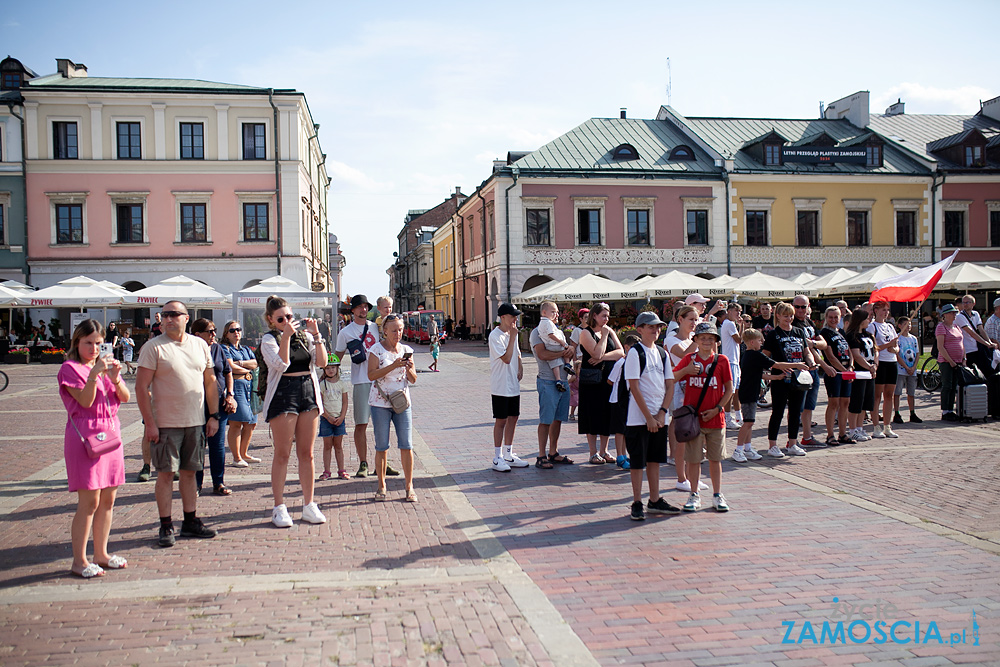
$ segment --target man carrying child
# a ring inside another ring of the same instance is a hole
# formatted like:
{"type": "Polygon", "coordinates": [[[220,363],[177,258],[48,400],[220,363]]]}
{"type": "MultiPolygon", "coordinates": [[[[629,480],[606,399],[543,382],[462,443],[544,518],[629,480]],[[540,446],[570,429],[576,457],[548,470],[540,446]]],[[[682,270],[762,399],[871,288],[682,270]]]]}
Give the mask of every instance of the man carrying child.
{"type": "MultiPolygon", "coordinates": [[[[558,309],[555,303],[550,301],[544,301],[540,307],[540,321],[537,328],[540,337],[546,349],[553,352],[564,352],[569,349],[565,336],[556,323],[558,316],[558,309]]],[[[572,367],[562,357],[546,362],[556,384],[557,391],[564,392],[569,390],[568,383],[561,379],[560,368],[571,374],[576,374],[572,367]]]]}

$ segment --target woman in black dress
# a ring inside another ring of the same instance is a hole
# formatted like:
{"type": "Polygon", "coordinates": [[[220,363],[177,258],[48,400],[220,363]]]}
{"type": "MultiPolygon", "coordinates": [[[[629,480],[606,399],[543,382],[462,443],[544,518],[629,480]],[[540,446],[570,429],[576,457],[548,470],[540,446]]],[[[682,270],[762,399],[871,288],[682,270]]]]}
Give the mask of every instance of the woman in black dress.
{"type": "Polygon", "coordinates": [[[607,381],[616,360],[623,356],[623,349],[614,331],[607,324],[611,313],[607,303],[596,303],[589,314],[588,325],[580,337],[582,352],[579,386],[578,433],[587,436],[590,454],[590,464],[614,463],[615,459],[607,450],[611,431],[612,411],[610,401],[611,386],[607,381]],[[600,452],[597,448],[597,436],[600,436],[600,452]]]}

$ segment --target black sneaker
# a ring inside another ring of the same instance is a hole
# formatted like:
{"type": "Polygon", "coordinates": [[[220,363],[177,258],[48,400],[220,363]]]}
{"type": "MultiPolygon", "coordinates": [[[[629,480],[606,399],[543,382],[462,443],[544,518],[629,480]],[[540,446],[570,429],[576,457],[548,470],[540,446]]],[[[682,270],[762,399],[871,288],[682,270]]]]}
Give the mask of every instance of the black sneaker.
{"type": "Polygon", "coordinates": [[[631,512],[630,516],[631,520],[636,521],[640,521],[645,520],[645,512],[641,501],[636,501],[631,504],[631,512]]]}
{"type": "Polygon", "coordinates": [[[947,412],[942,415],[941,419],[942,421],[957,422],[959,419],[956,413],[952,412],[947,412]]]}
{"type": "Polygon", "coordinates": [[[677,514],[681,512],[680,508],[673,506],[668,503],[661,497],[656,502],[647,502],[647,509],[650,514],[677,514]]]}
{"type": "Polygon", "coordinates": [[[149,482],[151,474],[150,464],[144,464],[137,477],[137,482],[149,482]]]}
{"type": "Polygon", "coordinates": [[[171,547],[175,545],[175,532],[172,525],[165,525],[161,524],[159,531],[159,536],[158,543],[160,547],[171,547]]]}
{"type": "Polygon", "coordinates": [[[182,537],[209,538],[214,538],[217,534],[215,530],[207,527],[202,523],[201,519],[197,517],[191,521],[184,521],[181,526],[180,535],[182,537]]]}
{"type": "Polygon", "coordinates": [[[915,413],[911,413],[909,420],[912,423],[923,423],[923,420],[916,415],[915,413]]]}
{"type": "Polygon", "coordinates": [[[387,463],[385,474],[388,476],[399,476],[400,472],[389,465],[387,463]]]}
{"type": "Polygon", "coordinates": [[[362,461],[356,474],[355,475],[356,478],[366,478],[368,475],[368,466],[366,461],[362,461]]]}

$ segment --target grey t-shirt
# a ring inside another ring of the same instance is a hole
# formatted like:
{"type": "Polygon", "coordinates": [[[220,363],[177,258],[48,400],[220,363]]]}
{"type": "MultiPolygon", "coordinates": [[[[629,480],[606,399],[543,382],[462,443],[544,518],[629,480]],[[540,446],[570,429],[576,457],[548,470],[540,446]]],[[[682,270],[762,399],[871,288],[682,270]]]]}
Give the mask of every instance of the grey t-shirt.
{"type": "MultiPolygon", "coordinates": [[[[536,345],[541,345],[544,351],[544,342],[540,335],[537,327],[531,331],[529,338],[529,342],[538,370],[538,378],[551,381],[552,379],[551,368],[546,361],[540,359],[536,350],[536,345]]],[[[560,368],[560,378],[565,381],[569,377],[564,368],[560,368]]]]}

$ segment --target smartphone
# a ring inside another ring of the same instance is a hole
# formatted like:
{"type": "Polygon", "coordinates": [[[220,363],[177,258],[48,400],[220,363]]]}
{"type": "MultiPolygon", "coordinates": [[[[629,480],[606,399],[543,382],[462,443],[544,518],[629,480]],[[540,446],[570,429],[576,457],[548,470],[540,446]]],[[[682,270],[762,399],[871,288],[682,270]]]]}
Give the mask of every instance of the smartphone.
{"type": "Polygon", "coordinates": [[[102,343],[99,348],[99,357],[113,357],[113,345],[110,343],[102,343]]]}
{"type": "Polygon", "coordinates": [[[403,354],[403,359],[406,360],[410,359],[412,356],[412,352],[407,352],[403,354]]]}

